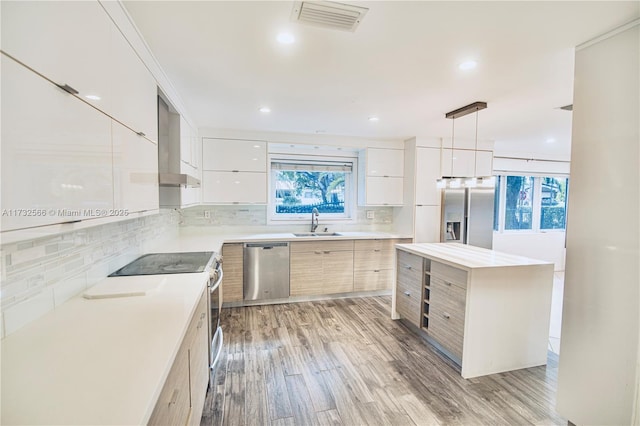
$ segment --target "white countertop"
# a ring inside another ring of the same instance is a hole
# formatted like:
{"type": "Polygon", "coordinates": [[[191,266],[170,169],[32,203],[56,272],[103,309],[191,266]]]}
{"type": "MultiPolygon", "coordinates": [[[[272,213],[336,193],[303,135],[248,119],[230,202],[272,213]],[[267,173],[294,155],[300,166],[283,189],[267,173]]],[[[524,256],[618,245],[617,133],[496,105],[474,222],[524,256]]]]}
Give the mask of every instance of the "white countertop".
{"type": "MultiPolygon", "coordinates": [[[[207,283],[208,273],[105,278],[86,292],[101,297],[106,292],[144,294],[139,296],[87,299],[80,294],[39,319],[6,337],[2,342],[1,388],[2,392],[2,424],[146,424],[150,416],[179,348],[200,295],[207,283]]],[[[149,252],[221,251],[223,242],[300,241],[404,238],[400,235],[377,232],[341,232],[341,236],[297,237],[290,233],[240,234],[220,234],[201,227],[181,228],[177,237],[149,247],[149,252]]]]}
{"type": "Polygon", "coordinates": [[[552,264],[552,262],[543,261],[509,254],[483,248],[456,243],[419,243],[417,244],[396,244],[397,248],[425,257],[468,270],[479,268],[508,267],[552,264]]]}
{"type": "Polygon", "coordinates": [[[95,292],[106,291],[110,286],[144,292],[145,296],[138,296],[88,300],[79,294],[60,307],[2,340],[2,424],[147,424],[200,297],[206,286],[208,276],[207,272],[196,274],[181,274],[107,278],[90,289],[95,292]]]}

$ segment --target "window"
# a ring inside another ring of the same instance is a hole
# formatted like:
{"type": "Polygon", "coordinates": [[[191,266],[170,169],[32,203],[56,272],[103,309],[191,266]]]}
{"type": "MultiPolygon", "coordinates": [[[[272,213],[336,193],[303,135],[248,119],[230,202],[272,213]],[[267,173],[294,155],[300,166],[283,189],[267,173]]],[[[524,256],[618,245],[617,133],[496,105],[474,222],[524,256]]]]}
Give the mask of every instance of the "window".
{"type": "Polygon", "coordinates": [[[505,230],[524,229],[532,229],[533,197],[533,177],[523,176],[507,176],[506,180],[505,209],[505,230]]]}
{"type": "Polygon", "coordinates": [[[564,177],[503,176],[497,176],[496,194],[494,204],[494,231],[514,231],[527,230],[535,232],[553,230],[564,230],[566,221],[568,178],[564,177]]]}
{"type": "Polygon", "coordinates": [[[291,158],[271,159],[270,216],[272,220],[307,220],[315,207],[324,218],[337,219],[349,219],[352,215],[351,211],[353,188],[353,160],[348,161],[330,160],[325,161],[291,158]]]}

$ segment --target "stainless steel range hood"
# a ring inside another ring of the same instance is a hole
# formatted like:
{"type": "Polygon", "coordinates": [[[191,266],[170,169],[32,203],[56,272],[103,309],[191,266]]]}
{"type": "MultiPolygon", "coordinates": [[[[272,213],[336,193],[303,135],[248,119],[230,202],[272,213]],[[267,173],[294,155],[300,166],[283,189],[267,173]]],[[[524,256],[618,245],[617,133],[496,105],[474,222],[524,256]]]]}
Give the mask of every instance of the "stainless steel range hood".
{"type": "MultiPolygon", "coordinates": [[[[180,143],[180,115],[170,107],[160,94],[158,100],[158,157],[159,183],[161,187],[200,187],[200,180],[193,176],[181,172],[180,143]]],[[[162,192],[161,197],[160,204],[163,205],[162,192]]]]}

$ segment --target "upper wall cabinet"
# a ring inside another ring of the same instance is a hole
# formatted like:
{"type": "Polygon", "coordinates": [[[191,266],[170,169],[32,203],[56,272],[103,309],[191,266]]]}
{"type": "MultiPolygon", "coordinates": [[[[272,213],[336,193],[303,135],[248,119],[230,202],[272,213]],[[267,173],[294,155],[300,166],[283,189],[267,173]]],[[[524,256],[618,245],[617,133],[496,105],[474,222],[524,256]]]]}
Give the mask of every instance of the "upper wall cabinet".
{"type": "Polygon", "coordinates": [[[404,151],[396,149],[368,148],[360,152],[358,167],[358,205],[378,205],[399,206],[403,204],[404,162],[404,151]]]}
{"type": "Polygon", "coordinates": [[[110,53],[112,22],[101,6],[97,1],[60,2],[32,1],[2,1],[1,34],[2,50],[29,67],[59,85],[68,85],[77,91],[82,99],[105,111],[111,111],[112,101],[110,79],[109,75],[112,70],[110,53]]]}
{"type": "Polygon", "coordinates": [[[229,171],[266,172],[267,143],[263,141],[241,140],[236,140],[205,138],[203,140],[203,170],[229,171]]]}
{"type": "Polygon", "coordinates": [[[0,65],[2,70],[2,149],[1,153],[2,171],[2,231],[73,221],[102,215],[96,209],[113,209],[113,187],[111,124],[110,118],[2,54],[0,65]]]}
{"type": "Polygon", "coordinates": [[[83,1],[53,2],[11,1],[2,3],[2,50],[22,63],[56,84],[67,87],[69,91],[125,125],[135,132],[143,135],[153,141],[157,141],[157,90],[155,80],[99,3],[95,1],[83,1]]]}
{"type": "Polygon", "coordinates": [[[482,151],[451,149],[446,148],[442,150],[442,176],[464,177],[483,176],[488,176],[492,175],[492,167],[493,153],[490,151],[482,151]]]}
{"type": "Polygon", "coordinates": [[[158,146],[115,121],[112,122],[113,159],[114,179],[114,203],[116,209],[127,209],[130,213],[159,209],[158,159],[158,146]]]}

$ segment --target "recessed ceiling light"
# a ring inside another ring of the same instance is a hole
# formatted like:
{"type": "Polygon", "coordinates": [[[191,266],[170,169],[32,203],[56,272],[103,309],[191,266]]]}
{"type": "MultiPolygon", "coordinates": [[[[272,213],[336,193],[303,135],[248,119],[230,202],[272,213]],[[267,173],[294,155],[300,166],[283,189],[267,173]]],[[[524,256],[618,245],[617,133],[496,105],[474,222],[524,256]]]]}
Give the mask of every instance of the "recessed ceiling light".
{"type": "Polygon", "coordinates": [[[473,60],[469,60],[461,63],[458,65],[459,69],[464,71],[469,70],[475,69],[477,66],[477,62],[473,60]]]}
{"type": "Polygon", "coordinates": [[[546,143],[552,143],[556,142],[556,139],[554,138],[548,138],[546,141],[546,143]]]}
{"type": "Polygon", "coordinates": [[[372,122],[376,122],[379,121],[379,118],[375,116],[372,116],[368,118],[368,121],[372,122]]]}
{"type": "Polygon", "coordinates": [[[101,100],[101,97],[96,95],[91,95],[91,94],[89,95],[85,95],[85,99],[86,98],[90,100],[94,100],[96,101],[101,100]]]}
{"type": "Polygon", "coordinates": [[[283,33],[278,34],[277,39],[278,42],[282,44],[293,44],[295,41],[295,37],[290,33],[283,32],[283,33]]]}
{"type": "Polygon", "coordinates": [[[261,148],[261,146],[259,145],[254,145],[253,147],[257,149],[261,148]]]}
{"type": "Polygon", "coordinates": [[[265,106],[266,107],[261,107],[259,110],[260,112],[265,113],[270,113],[271,111],[271,109],[270,108],[265,106]]]}

